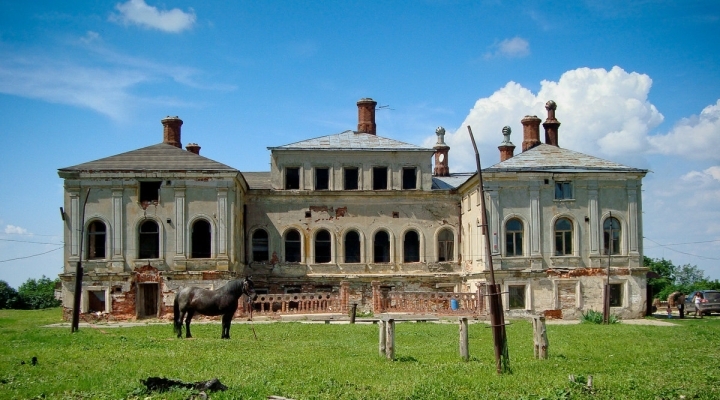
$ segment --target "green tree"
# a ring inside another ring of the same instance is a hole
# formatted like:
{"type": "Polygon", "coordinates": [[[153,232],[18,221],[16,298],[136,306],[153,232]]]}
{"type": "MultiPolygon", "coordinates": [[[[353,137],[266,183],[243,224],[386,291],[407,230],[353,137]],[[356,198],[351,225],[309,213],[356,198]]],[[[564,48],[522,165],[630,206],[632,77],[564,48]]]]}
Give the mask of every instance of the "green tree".
{"type": "Polygon", "coordinates": [[[18,290],[18,294],[23,307],[27,309],[41,309],[60,306],[61,302],[55,298],[54,294],[56,285],[59,283],[59,279],[52,280],[44,275],[40,279],[36,280],[31,278],[21,285],[18,290]]]}
{"type": "Polygon", "coordinates": [[[706,280],[703,270],[700,270],[697,266],[686,264],[677,268],[675,272],[675,284],[681,287],[686,287],[689,289],[698,283],[706,280]]]}
{"type": "Polygon", "coordinates": [[[661,259],[652,259],[648,257],[644,257],[644,266],[648,268],[660,276],[657,278],[652,278],[648,279],[648,285],[652,288],[652,292],[655,298],[660,298],[661,300],[665,300],[669,294],[676,290],[675,283],[675,276],[677,268],[672,262],[663,258],[661,259]]]}
{"type": "Polygon", "coordinates": [[[0,309],[10,309],[17,308],[19,300],[18,293],[15,289],[10,286],[7,282],[0,280],[0,309]]]}

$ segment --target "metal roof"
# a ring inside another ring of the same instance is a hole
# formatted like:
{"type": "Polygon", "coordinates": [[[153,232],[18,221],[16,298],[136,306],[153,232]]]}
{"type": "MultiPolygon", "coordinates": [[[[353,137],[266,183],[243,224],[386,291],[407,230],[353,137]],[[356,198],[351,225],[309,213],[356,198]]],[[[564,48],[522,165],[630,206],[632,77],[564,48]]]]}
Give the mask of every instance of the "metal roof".
{"type": "Polygon", "coordinates": [[[154,145],[73,166],[59,169],[60,172],[83,172],[116,171],[147,171],[151,170],[166,171],[207,171],[230,172],[240,172],[235,169],[224,164],[165,143],[154,145]]]}
{"type": "Polygon", "coordinates": [[[462,173],[453,173],[448,176],[432,176],[432,190],[450,190],[458,188],[460,186],[473,176],[476,174],[473,172],[466,172],[462,173]]]}
{"type": "Polygon", "coordinates": [[[434,149],[422,147],[367,133],[362,133],[349,130],[337,134],[319,137],[281,146],[271,147],[267,148],[272,151],[277,150],[339,150],[362,151],[413,151],[434,152],[434,149]]]}
{"type": "Polygon", "coordinates": [[[506,172],[537,171],[560,172],[633,172],[646,173],[647,170],[634,168],[581,153],[551,145],[541,144],[533,148],[483,170],[489,172],[506,172]]]}
{"type": "Polygon", "coordinates": [[[247,183],[249,189],[257,189],[261,190],[272,189],[271,180],[271,172],[241,172],[247,183]]]}

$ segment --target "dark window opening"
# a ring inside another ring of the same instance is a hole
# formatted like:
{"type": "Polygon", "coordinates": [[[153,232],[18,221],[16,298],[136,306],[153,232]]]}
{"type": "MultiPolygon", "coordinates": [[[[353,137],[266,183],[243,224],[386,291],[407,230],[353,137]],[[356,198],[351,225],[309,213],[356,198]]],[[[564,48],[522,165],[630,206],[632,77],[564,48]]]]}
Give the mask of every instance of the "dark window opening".
{"type": "Polygon", "coordinates": [[[86,259],[105,259],[106,237],[106,227],[104,223],[100,221],[93,221],[88,227],[87,237],[88,241],[87,254],[86,259]]]}
{"type": "Polygon", "coordinates": [[[508,286],[509,298],[509,309],[525,309],[525,286],[508,286]]]}
{"type": "Polygon", "coordinates": [[[416,168],[403,168],[402,173],[402,189],[407,189],[409,190],[417,188],[416,183],[416,168]]]}
{"type": "Polygon", "coordinates": [[[201,219],[196,221],[192,226],[191,239],[191,258],[211,258],[211,227],[209,222],[201,219]]]}
{"type": "Polygon", "coordinates": [[[344,190],[358,190],[359,186],[358,187],[359,172],[358,168],[344,168],[344,190]]]}
{"type": "Polygon", "coordinates": [[[572,182],[555,182],[555,200],[562,200],[573,199],[572,186],[572,182]]]}
{"type": "Polygon", "coordinates": [[[373,190],[387,190],[388,185],[387,178],[387,167],[373,167],[373,190]]]}
{"type": "Polygon", "coordinates": [[[384,231],[380,231],[375,234],[374,242],[373,246],[374,248],[374,252],[373,263],[390,263],[390,242],[388,233],[384,231]]]}
{"type": "Polygon", "coordinates": [[[328,285],[318,285],[320,286],[316,286],[314,290],[317,293],[332,293],[333,291],[333,287],[328,285]]]}
{"type": "Polygon", "coordinates": [[[159,230],[158,225],[155,221],[147,220],[140,225],[139,232],[139,249],[138,258],[143,259],[152,259],[159,258],[159,230]]]}
{"type": "Polygon", "coordinates": [[[609,284],[610,299],[609,297],[611,307],[622,307],[623,303],[622,298],[622,284],[609,284]]]}
{"type": "Polygon", "coordinates": [[[522,256],[523,254],[523,245],[522,241],[523,237],[523,223],[519,219],[513,218],[506,223],[506,250],[505,254],[507,257],[522,256]]]}
{"type": "Polygon", "coordinates": [[[269,260],[269,247],[268,234],[265,230],[259,229],[253,233],[252,240],[252,253],[254,262],[265,262],[269,260]]]}
{"type": "Polygon", "coordinates": [[[566,218],[561,218],[556,221],[555,226],[555,255],[557,256],[572,255],[572,224],[570,220],[566,218]]]}
{"type": "Polygon", "coordinates": [[[159,200],[159,192],[162,181],[140,181],[140,188],[139,201],[142,203],[157,203],[159,200]]]}
{"type": "Polygon", "coordinates": [[[329,168],[316,168],[315,173],[315,190],[329,190],[329,168]]]}
{"type": "Polygon", "coordinates": [[[106,312],[106,290],[93,290],[87,292],[88,296],[88,312],[106,312]]]}
{"type": "Polygon", "coordinates": [[[620,240],[621,228],[620,223],[615,217],[610,217],[605,220],[603,224],[604,237],[604,253],[607,254],[616,255],[620,254],[620,240]]]}
{"type": "Polygon", "coordinates": [[[315,263],[329,263],[331,260],[331,236],[329,232],[325,230],[320,230],[322,231],[317,232],[315,239],[315,263]]]}
{"type": "Polygon", "coordinates": [[[361,263],[361,253],[360,238],[359,234],[355,231],[351,231],[346,234],[345,239],[344,248],[345,252],[344,263],[361,263]]]}
{"type": "Polygon", "coordinates": [[[403,243],[403,263],[420,262],[420,249],[419,236],[417,232],[413,231],[408,231],[405,235],[403,243]]]}
{"type": "Polygon", "coordinates": [[[301,240],[299,232],[295,230],[290,230],[285,237],[285,262],[301,262],[301,240]]]}
{"type": "Polygon", "coordinates": [[[453,261],[454,257],[453,253],[454,251],[454,236],[451,230],[446,229],[441,231],[438,237],[438,261],[440,262],[453,261]]]}
{"type": "Polygon", "coordinates": [[[289,190],[296,189],[300,189],[300,168],[285,168],[285,189],[289,190]]]}

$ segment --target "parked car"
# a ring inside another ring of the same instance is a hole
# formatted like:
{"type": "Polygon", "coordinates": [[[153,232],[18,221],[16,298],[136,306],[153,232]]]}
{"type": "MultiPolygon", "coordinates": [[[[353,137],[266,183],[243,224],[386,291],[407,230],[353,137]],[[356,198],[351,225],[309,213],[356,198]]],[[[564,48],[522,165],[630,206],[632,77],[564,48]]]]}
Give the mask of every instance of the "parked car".
{"type": "MultiPolygon", "coordinates": [[[[714,312],[716,313],[720,313],[720,290],[698,290],[703,294],[703,298],[708,301],[700,303],[700,309],[704,315],[709,315],[714,312]]],[[[693,300],[694,294],[699,291],[695,291],[686,295],[685,306],[685,310],[686,314],[694,313],[694,302],[693,300]]]]}

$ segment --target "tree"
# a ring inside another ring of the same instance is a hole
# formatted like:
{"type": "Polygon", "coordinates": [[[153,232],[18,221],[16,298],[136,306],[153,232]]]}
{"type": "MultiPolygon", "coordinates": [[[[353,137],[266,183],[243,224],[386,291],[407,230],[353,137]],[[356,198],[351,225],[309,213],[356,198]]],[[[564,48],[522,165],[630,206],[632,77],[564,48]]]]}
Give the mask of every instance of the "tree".
{"type": "Polygon", "coordinates": [[[697,266],[686,264],[676,269],[675,274],[675,284],[676,284],[682,287],[687,287],[689,288],[702,281],[706,280],[703,270],[700,270],[697,266]]]}
{"type": "Polygon", "coordinates": [[[18,292],[7,283],[7,282],[0,280],[0,309],[12,309],[17,307],[19,301],[18,292]]]}
{"type": "Polygon", "coordinates": [[[671,261],[663,259],[652,259],[645,256],[644,259],[644,266],[661,276],[658,278],[652,278],[648,279],[648,285],[652,288],[652,292],[656,298],[660,298],[661,300],[665,300],[669,294],[675,291],[675,275],[677,268],[671,261]]]}
{"type": "Polygon", "coordinates": [[[55,298],[54,294],[56,285],[59,283],[59,279],[52,280],[44,275],[39,280],[29,279],[19,287],[18,292],[19,297],[22,303],[23,308],[28,309],[41,309],[60,306],[61,302],[55,298]]]}

